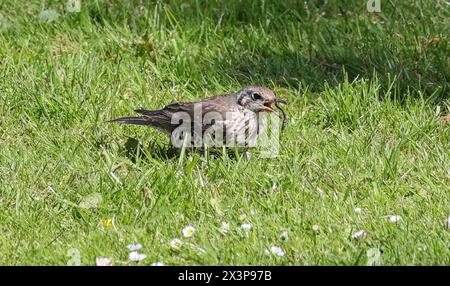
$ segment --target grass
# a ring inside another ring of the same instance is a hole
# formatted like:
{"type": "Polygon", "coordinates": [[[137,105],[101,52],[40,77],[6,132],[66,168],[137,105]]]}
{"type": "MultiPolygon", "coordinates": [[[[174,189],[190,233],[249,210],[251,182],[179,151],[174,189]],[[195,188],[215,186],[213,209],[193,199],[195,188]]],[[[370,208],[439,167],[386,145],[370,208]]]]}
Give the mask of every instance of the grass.
{"type": "Polygon", "coordinates": [[[0,3],[0,191],[0,265],[95,265],[95,257],[113,257],[116,265],[129,265],[127,245],[140,242],[147,257],[139,266],[161,261],[168,265],[248,265],[367,265],[374,248],[380,251],[381,265],[450,265],[450,231],[444,227],[450,211],[450,126],[441,117],[449,112],[448,7],[445,1],[383,1],[380,14],[369,14],[362,1],[282,1],[229,1],[224,9],[220,1],[83,1],[79,13],[67,13],[64,1],[6,1],[0,3]],[[288,125],[282,139],[279,157],[262,160],[256,151],[250,159],[242,155],[210,157],[188,152],[182,157],[170,151],[168,138],[157,131],[143,127],[107,125],[106,120],[130,114],[135,107],[157,108],[174,101],[189,101],[224,92],[235,91],[248,84],[266,85],[287,101],[288,125]],[[170,251],[168,244],[175,237],[205,249],[205,254],[185,243],[180,251],[170,251]],[[40,20],[39,13],[52,8],[61,15],[50,23],[40,20]],[[281,246],[286,253],[284,257],[267,256],[263,251],[273,245],[281,246]],[[181,229],[189,224],[197,229],[190,240],[181,237],[181,229]],[[231,230],[226,236],[218,232],[222,221],[230,222],[231,230]],[[242,221],[253,225],[248,235],[238,229],[242,221]],[[367,235],[359,239],[351,239],[352,233],[364,229],[367,235]],[[399,223],[388,222],[391,215],[401,215],[399,223]],[[288,240],[281,240],[280,233],[286,230],[290,234],[288,240]],[[320,231],[311,230],[316,223],[320,231]]]}

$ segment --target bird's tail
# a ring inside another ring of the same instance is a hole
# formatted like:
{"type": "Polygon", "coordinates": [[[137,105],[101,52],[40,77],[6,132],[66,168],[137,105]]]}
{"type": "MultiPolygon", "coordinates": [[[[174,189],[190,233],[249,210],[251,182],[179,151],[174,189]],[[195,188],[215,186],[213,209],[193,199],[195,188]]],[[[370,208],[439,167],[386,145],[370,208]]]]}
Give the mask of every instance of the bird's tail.
{"type": "Polygon", "coordinates": [[[151,125],[151,120],[149,120],[149,118],[145,116],[142,116],[138,117],[125,117],[114,119],[106,122],[117,123],[126,124],[145,125],[151,125]]]}
{"type": "Polygon", "coordinates": [[[171,119],[161,110],[150,110],[138,109],[134,111],[142,115],[137,117],[125,117],[114,119],[107,122],[112,122],[126,124],[145,125],[153,127],[160,129],[164,131],[172,131],[174,127],[171,124],[171,119]]]}

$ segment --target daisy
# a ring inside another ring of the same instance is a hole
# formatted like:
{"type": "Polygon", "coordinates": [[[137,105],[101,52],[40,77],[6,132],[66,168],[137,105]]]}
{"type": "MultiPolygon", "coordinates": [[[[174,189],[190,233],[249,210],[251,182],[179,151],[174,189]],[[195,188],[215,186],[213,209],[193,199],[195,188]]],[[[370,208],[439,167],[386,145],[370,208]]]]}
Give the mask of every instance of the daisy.
{"type": "Polygon", "coordinates": [[[449,229],[450,229],[450,216],[449,216],[446,221],[446,228],[449,229]]]}
{"type": "Polygon", "coordinates": [[[284,251],[281,247],[277,246],[274,245],[273,247],[272,245],[270,249],[265,251],[265,253],[271,255],[269,254],[275,255],[280,257],[285,256],[285,252],[284,251]]]}
{"type": "Polygon", "coordinates": [[[101,257],[97,257],[99,258],[96,258],[96,266],[111,266],[112,264],[112,258],[101,257]]]}
{"type": "Polygon", "coordinates": [[[402,219],[400,215],[394,215],[389,217],[389,221],[392,223],[394,223],[398,222],[402,219]]]}
{"type": "Polygon", "coordinates": [[[362,210],[361,208],[357,207],[354,209],[354,212],[357,214],[361,214],[362,210]]]}
{"type": "Polygon", "coordinates": [[[242,223],[240,227],[242,230],[249,231],[251,230],[252,226],[250,223],[242,223]]]}
{"type": "Polygon", "coordinates": [[[318,232],[320,227],[318,226],[320,225],[315,224],[313,226],[312,224],[312,229],[314,232],[318,232]]]}
{"type": "Polygon", "coordinates": [[[357,239],[365,236],[366,235],[366,231],[365,230],[361,230],[359,231],[358,231],[354,233],[353,233],[351,237],[354,239],[357,239]]]}
{"type": "Polygon", "coordinates": [[[135,262],[139,262],[143,260],[147,257],[147,255],[138,253],[137,251],[133,251],[129,253],[129,260],[135,262]]]}
{"type": "Polygon", "coordinates": [[[162,262],[153,262],[153,263],[149,265],[151,266],[164,266],[166,265],[162,262]]]}
{"type": "Polygon", "coordinates": [[[227,222],[222,222],[221,225],[220,232],[223,234],[227,234],[229,232],[230,228],[230,224],[227,222]]]}
{"type": "Polygon", "coordinates": [[[142,245],[138,243],[138,244],[133,245],[133,244],[127,246],[128,250],[134,252],[132,251],[137,251],[141,249],[142,247],[142,245]]]}
{"type": "Polygon", "coordinates": [[[186,227],[182,229],[182,233],[185,238],[189,238],[193,236],[195,232],[195,228],[193,226],[190,225],[186,226],[186,227]]]}
{"type": "Polygon", "coordinates": [[[288,239],[289,235],[288,231],[282,231],[280,235],[280,239],[284,241],[286,241],[288,239]]]}
{"type": "Polygon", "coordinates": [[[182,247],[183,243],[180,239],[174,239],[170,241],[169,246],[171,249],[178,250],[182,247]]]}

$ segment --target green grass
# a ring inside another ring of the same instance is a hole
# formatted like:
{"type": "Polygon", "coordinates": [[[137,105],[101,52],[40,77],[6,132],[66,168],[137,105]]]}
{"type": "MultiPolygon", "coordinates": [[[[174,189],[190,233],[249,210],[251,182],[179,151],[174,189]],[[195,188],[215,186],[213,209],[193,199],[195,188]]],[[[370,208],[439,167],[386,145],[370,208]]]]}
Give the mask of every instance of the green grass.
{"type": "Polygon", "coordinates": [[[74,252],[79,251],[81,264],[94,265],[96,257],[113,257],[116,265],[129,265],[127,245],[140,242],[147,257],[139,266],[161,261],[168,265],[244,264],[279,265],[367,265],[367,250],[379,249],[382,265],[450,265],[450,231],[444,227],[450,212],[450,125],[439,117],[449,113],[449,9],[445,1],[382,1],[381,14],[370,14],[365,9],[365,1],[258,1],[227,1],[225,9],[219,1],[172,1],[166,3],[141,1],[83,1],[80,13],[67,13],[64,1],[6,1],[0,3],[0,186],[0,265],[66,265],[74,252]],[[157,108],[174,101],[189,101],[224,92],[235,91],[248,84],[259,84],[273,88],[280,97],[287,100],[288,126],[282,138],[279,157],[262,159],[256,151],[249,159],[242,155],[213,157],[189,152],[182,159],[168,147],[169,139],[154,129],[131,126],[108,125],[105,121],[119,116],[130,115],[135,107],[157,108]],[[207,251],[203,253],[185,244],[180,251],[171,251],[168,246],[170,239],[181,238],[181,229],[189,223],[198,230],[189,242],[207,251]],[[61,15],[51,23],[39,21],[39,12],[52,8],[61,15]],[[287,254],[283,257],[268,256],[263,250],[278,244],[287,254]],[[247,236],[239,228],[242,213],[253,227],[247,236]],[[226,236],[218,232],[222,221],[230,222],[231,230],[226,236]],[[368,234],[360,239],[352,239],[351,234],[364,229],[368,234]],[[101,201],[91,200],[92,208],[83,208],[94,193],[101,201]],[[388,222],[391,215],[400,215],[403,219],[397,223],[388,222]],[[281,241],[280,232],[289,231],[289,239],[281,241]],[[113,227],[104,227],[102,221],[113,219],[113,227]],[[139,142],[138,149],[126,148],[133,142],[139,142]],[[314,223],[320,226],[318,233],[311,230],[314,223]],[[354,212],[357,207],[362,208],[361,215],[354,212]]]}

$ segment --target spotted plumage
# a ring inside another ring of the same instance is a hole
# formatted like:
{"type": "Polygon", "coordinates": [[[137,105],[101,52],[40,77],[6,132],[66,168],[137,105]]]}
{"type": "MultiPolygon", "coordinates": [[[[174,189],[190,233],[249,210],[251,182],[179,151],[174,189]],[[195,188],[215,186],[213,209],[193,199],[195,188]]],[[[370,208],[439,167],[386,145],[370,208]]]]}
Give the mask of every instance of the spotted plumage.
{"type": "Polygon", "coordinates": [[[174,146],[178,147],[182,144],[186,144],[185,135],[189,136],[188,145],[197,147],[208,146],[251,146],[256,144],[256,140],[264,127],[265,118],[261,115],[266,112],[274,112],[273,105],[279,103],[285,103],[282,99],[277,99],[273,91],[265,87],[249,86],[235,93],[210,97],[197,102],[181,103],[173,103],[159,110],[150,110],[140,109],[134,110],[142,116],[132,117],[125,117],[112,120],[111,122],[143,125],[147,125],[169,133],[174,146]]]}

